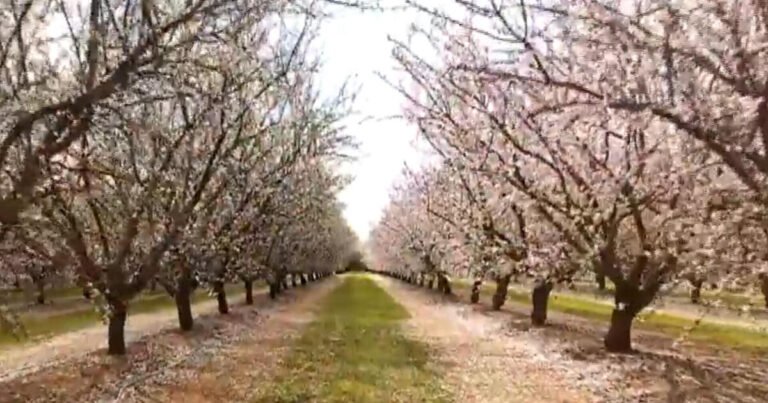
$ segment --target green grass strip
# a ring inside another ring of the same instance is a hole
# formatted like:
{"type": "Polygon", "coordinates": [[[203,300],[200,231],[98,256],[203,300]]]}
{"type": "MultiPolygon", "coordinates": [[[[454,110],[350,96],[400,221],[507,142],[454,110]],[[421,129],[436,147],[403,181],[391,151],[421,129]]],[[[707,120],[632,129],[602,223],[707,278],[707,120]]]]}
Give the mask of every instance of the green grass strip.
{"type": "MultiPolygon", "coordinates": [[[[658,311],[641,312],[635,322],[635,327],[658,331],[676,337],[693,328],[687,338],[688,340],[714,344],[746,351],[763,351],[768,350],[768,333],[755,328],[725,324],[709,321],[705,318],[695,325],[695,319],[658,311]]],[[[598,321],[604,321],[607,329],[613,307],[608,303],[602,302],[591,297],[553,293],[550,299],[548,308],[552,310],[598,321]]],[[[508,299],[530,307],[530,293],[523,290],[510,287],[508,291],[508,299]]],[[[493,285],[482,285],[481,294],[489,299],[495,289],[493,285]]],[[[468,293],[470,285],[460,280],[453,287],[468,293]]]]}
{"type": "MultiPolygon", "coordinates": [[[[7,348],[38,341],[68,332],[82,329],[101,323],[101,317],[88,302],[83,302],[83,309],[60,314],[55,314],[44,318],[25,315],[21,315],[21,321],[29,337],[21,340],[8,333],[0,332],[0,349],[7,348]]],[[[130,315],[154,312],[175,307],[175,301],[164,292],[157,291],[142,295],[130,303],[128,312],[129,318],[126,326],[130,328],[130,315]]],[[[226,287],[229,303],[234,301],[233,297],[241,297],[244,292],[243,287],[233,284],[226,287]]],[[[199,290],[192,295],[192,303],[213,299],[205,290],[199,290]]]]}
{"type": "Polygon", "coordinates": [[[409,317],[408,312],[368,277],[355,275],[345,277],[344,282],[323,301],[318,311],[318,317],[305,329],[273,383],[262,389],[263,394],[255,401],[264,403],[313,402],[444,402],[449,401],[436,382],[436,374],[428,368],[429,354],[425,345],[407,338],[401,333],[400,322],[409,317]]]}

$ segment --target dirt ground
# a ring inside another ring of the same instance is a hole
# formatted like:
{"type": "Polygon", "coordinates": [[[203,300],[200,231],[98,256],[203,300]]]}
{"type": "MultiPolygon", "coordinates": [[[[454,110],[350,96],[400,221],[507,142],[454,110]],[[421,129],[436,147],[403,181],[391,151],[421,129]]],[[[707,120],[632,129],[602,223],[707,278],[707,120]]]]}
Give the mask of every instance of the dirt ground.
{"type": "MultiPolygon", "coordinates": [[[[98,350],[106,348],[106,326],[97,323],[84,329],[65,333],[31,345],[16,347],[0,351],[0,382],[11,380],[29,373],[36,372],[49,366],[64,362],[98,350]]],[[[177,315],[175,307],[154,312],[129,315],[126,325],[126,342],[130,343],[150,334],[177,327],[177,315]]],[[[193,311],[199,315],[205,315],[216,311],[216,301],[211,300],[194,304],[193,311]]]]}
{"type": "MultiPolygon", "coordinates": [[[[542,363],[543,367],[548,368],[547,388],[563,384],[590,392],[592,401],[612,402],[768,402],[768,358],[701,344],[676,344],[674,338],[661,333],[633,330],[633,345],[638,350],[636,354],[608,354],[602,348],[602,337],[607,329],[607,324],[555,312],[549,312],[548,326],[541,328],[530,327],[529,308],[508,302],[501,311],[491,311],[486,302],[470,306],[468,294],[446,297],[425,289],[388,279],[390,291],[402,302],[413,299],[420,302],[414,306],[433,306],[429,315],[464,324],[466,332],[491,334],[488,338],[503,337],[512,348],[527,350],[528,358],[542,363]]],[[[518,360],[509,362],[508,366],[521,365],[518,360]]],[[[542,401],[536,397],[528,401],[542,401]]]]}
{"type": "MultiPolygon", "coordinates": [[[[379,276],[377,282],[412,314],[404,331],[429,346],[443,387],[451,392],[456,402],[611,402],[767,402],[768,393],[768,358],[699,345],[675,345],[668,335],[636,330],[633,341],[640,352],[629,355],[605,354],[600,342],[606,324],[550,312],[550,326],[531,329],[526,308],[508,303],[502,311],[491,311],[484,304],[468,305],[466,295],[449,297],[379,276]]],[[[197,318],[195,331],[183,334],[175,330],[175,311],[157,312],[129,323],[129,352],[125,358],[108,357],[104,352],[104,327],[89,329],[54,338],[49,344],[15,350],[0,357],[0,402],[70,401],[75,402],[244,402],[259,396],[283,362],[296,337],[312,319],[317,302],[341,282],[340,278],[333,278],[290,290],[275,303],[259,292],[253,306],[234,306],[230,315],[204,314],[197,318]]],[[[196,313],[214,312],[214,305],[207,302],[196,305],[196,313]]]]}
{"type": "MultiPolygon", "coordinates": [[[[147,319],[127,324],[134,330],[127,356],[120,358],[106,356],[103,346],[105,329],[92,333],[93,329],[64,336],[69,344],[60,341],[54,345],[69,347],[62,358],[53,358],[32,368],[21,366],[26,357],[43,359],[44,350],[15,354],[16,361],[6,360],[0,364],[5,377],[0,383],[0,402],[32,402],[55,401],[82,402],[101,401],[129,402],[162,401],[166,402],[247,401],[246,395],[269,373],[269,366],[279,365],[279,356],[287,347],[291,339],[309,319],[308,308],[337,284],[337,279],[328,280],[289,290],[274,303],[264,293],[256,294],[253,306],[235,306],[228,315],[211,314],[198,317],[193,332],[182,334],[173,328],[173,322],[167,324],[166,319],[175,319],[175,312],[153,313],[154,322],[147,319]],[[15,373],[6,366],[6,362],[15,363],[15,373]],[[87,342],[77,337],[99,337],[87,342]],[[142,333],[135,333],[140,326],[142,333]]],[[[56,349],[48,349],[49,356],[57,354],[56,349]]],[[[194,308],[198,312],[206,311],[206,306],[194,308]]]]}
{"type": "Polygon", "coordinates": [[[378,277],[380,284],[400,303],[409,311],[412,317],[408,322],[408,335],[425,342],[435,350],[444,369],[444,387],[451,391],[458,402],[496,403],[511,402],[588,402],[598,401],[589,388],[579,382],[581,370],[566,360],[545,356],[531,347],[525,339],[509,335],[502,322],[492,317],[477,314],[466,306],[441,302],[428,292],[410,287],[391,279],[378,277]]]}

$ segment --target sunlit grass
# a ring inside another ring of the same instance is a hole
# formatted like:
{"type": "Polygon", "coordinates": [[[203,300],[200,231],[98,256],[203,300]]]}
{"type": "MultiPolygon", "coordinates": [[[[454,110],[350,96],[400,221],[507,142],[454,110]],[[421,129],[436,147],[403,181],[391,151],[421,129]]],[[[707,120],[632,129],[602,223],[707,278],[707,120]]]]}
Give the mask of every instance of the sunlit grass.
{"type": "MultiPolygon", "coordinates": [[[[635,327],[662,332],[675,337],[686,334],[688,340],[713,344],[751,351],[768,349],[768,333],[759,329],[720,323],[704,318],[698,323],[692,318],[656,311],[641,312],[635,323],[635,327]]],[[[550,299],[548,307],[554,311],[605,322],[607,326],[612,310],[612,304],[592,297],[558,293],[553,293],[550,299]]],[[[530,293],[520,288],[510,287],[508,293],[508,299],[514,302],[530,306],[530,293]]],[[[484,284],[481,288],[481,295],[488,300],[494,292],[494,284],[484,284]]],[[[467,295],[471,287],[466,281],[457,281],[454,288],[467,295]]]]}
{"type": "Polygon", "coordinates": [[[286,402],[442,402],[448,400],[435,382],[435,374],[428,367],[429,353],[423,344],[406,338],[400,331],[400,321],[409,317],[407,312],[369,278],[362,276],[347,276],[343,284],[329,295],[319,307],[317,319],[308,326],[294,347],[284,367],[273,384],[263,388],[264,394],[255,401],[267,403],[286,402]]]}

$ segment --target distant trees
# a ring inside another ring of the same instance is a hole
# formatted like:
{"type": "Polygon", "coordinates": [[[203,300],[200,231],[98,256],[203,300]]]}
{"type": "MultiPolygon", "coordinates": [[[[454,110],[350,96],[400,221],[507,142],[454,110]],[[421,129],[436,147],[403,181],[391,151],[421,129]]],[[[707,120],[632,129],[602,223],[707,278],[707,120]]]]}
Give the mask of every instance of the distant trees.
{"type": "Polygon", "coordinates": [[[351,254],[347,256],[345,260],[344,271],[368,271],[369,268],[365,261],[362,252],[356,251],[351,254]]]}

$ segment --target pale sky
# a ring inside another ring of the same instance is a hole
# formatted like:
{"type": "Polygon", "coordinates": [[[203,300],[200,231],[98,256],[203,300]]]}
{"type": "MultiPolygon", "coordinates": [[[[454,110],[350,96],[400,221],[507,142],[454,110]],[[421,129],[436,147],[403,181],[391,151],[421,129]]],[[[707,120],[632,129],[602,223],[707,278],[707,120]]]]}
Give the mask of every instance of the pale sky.
{"type": "Polygon", "coordinates": [[[359,95],[353,108],[360,114],[348,120],[348,133],[354,135],[361,144],[358,160],[345,169],[354,176],[354,181],[338,197],[346,205],[345,217],[362,241],[366,239],[371,228],[375,225],[388,202],[390,191],[405,163],[414,168],[424,161],[424,146],[416,148],[414,144],[416,129],[401,120],[388,118],[401,113],[403,97],[375,74],[379,72],[390,78],[400,77],[394,69],[395,63],[391,57],[391,46],[387,39],[388,34],[397,38],[405,39],[409,23],[417,17],[413,12],[395,11],[362,13],[358,11],[333,9],[334,19],[325,22],[317,47],[323,50],[324,67],[320,77],[322,86],[332,92],[350,76],[355,87],[360,86],[359,95]],[[371,117],[367,121],[360,123],[363,117],[371,117]]]}

